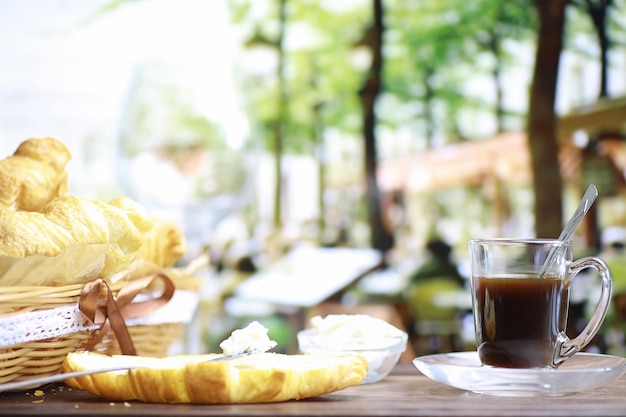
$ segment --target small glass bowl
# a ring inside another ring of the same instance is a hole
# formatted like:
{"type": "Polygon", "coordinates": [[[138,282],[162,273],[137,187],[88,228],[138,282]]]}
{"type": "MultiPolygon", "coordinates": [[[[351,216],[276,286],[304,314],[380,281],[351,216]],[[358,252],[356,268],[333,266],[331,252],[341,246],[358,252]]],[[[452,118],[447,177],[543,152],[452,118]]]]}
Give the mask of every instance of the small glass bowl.
{"type": "Polygon", "coordinates": [[[368,363],[368,371],[362,383],[362,384],[377,382],[381,380],[387,376],[397,364],[402,353],[406,350],[408,337],[407,333],[403,331],[396,336],[372,339],[354,338],[347,340],[334,337],[327,337],[318,334],[312,329],[306,329],[298,332],[297,337],[299,349],[302,353],[353,353],[362,356],[368,363]]]}

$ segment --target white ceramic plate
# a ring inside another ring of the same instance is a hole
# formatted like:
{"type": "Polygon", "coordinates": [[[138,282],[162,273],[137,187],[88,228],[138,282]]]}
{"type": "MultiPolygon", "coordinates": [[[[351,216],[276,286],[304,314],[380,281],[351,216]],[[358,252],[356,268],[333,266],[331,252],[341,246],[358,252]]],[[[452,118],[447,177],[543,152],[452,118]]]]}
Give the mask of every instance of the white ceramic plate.
{"type": "Polygon", "coordinates": [[[484,366],[480,363],[477,352],[457,352],[453,353],[429,355],[415,358],[413,362],[417,369],[429,378],[447,385],[480,394],[500,396],[517,396],[565,395],[602,386],[618,378],[626,372],[626,358],[614,356],[588,353],[578,353],[556,369],[512,369],[484,366]]]}

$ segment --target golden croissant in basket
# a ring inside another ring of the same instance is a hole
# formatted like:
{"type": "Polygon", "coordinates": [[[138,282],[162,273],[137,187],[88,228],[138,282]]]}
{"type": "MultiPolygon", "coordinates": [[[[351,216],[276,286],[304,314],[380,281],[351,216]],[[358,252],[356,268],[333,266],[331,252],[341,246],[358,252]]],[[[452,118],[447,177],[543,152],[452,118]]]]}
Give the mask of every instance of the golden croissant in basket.
{"type": "MultiPolygon", "coordinates": [[[[71,156],[65,147],[53,138],[42,139],[30,139],[22,143],[14,155],[0,161],[0,256],[17,258],[62,256],[67,249],[80,245],[89,245],[92,253],[94,248],[103,259],[99,277],[109,277],[124,269],[131,263],[138,260],[149,261],[160,267],[170,267],[187,251],[182,230],[171,221],[150,215],[143,206],[128,197],[119,197],[107,202],[67,195],[67,177],[65,165],[71,156]],[[46,165],[43,161],[49,158],[52,162],[46,165]]],[[[6,267],[0,261],[0,285],[3,269],[9,270],[13,265],[6,267]]],[[[59,278],[57,285],[61,282],[67,284],[67,279],[59,278]]]]}
{"type": "Polygon", "coordinates": [[[38,212],[16,211],[0,206],[0,254],[18,257],[25,257],[33,255],[56,256],[73,244],[106,244],[110,246],[106,252],[105,275],[110,275],[135,259],[151,260],[161,266],[169,266],[184,254],[185,248],[182,234],[176,226],[162,219],[154,220],[146,212],[142,213],[138,204],[124,196],[108,203],[72,196],[63,196],[54,199],[38,212]]]}
{"type": "Polygon", "coordinates": [[[71,158],[71,154],[64,144],[54,138],[44,138],[42,139],[29,139],[21,143],[14,154],[0,161],[0,204],[12,209],[32,211],[39,210],[52,199],[67,192],[67,173],[64,169],[71,158]]]}

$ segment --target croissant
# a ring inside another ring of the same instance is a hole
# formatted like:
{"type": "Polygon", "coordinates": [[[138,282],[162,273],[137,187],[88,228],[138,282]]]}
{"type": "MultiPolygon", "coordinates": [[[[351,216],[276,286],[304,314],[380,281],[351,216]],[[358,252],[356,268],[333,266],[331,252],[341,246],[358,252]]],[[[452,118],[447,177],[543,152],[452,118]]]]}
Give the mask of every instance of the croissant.
{"type": "Polygon", "coordinates": [[[138,258],[149,261],[161,267],[168,267],[174,265],[185,253],[187,248],[182,229],[175,223],[168,219],[151,215],[137,202],[127,197],[118,197],[108,203],[125,211],[135,226],[144,234],[146,238],[138,253],[138,258]]]}
{"type": "Polygon", "coordinates": [[[71,158],[71,154],[64,144],[53,138],[27,139],[19,145],[14,154],[0,161],[0,205],[16,210],[36,211],[41,209],[55,197],[66,194],[68,189],[67,182],[67,174],[65,167],[71,158]]]}
{"type": "Polygon", "coordinates": [[[64,382],[70,386],[110,400],[126,401],[135,400],[158,403],[234,404],[241,403],[266,403],[300,399],[318,396],[360,384],[367,373],[367,362],[362,356],[351,354],[337,355],[318,353],[291,355],[272,353],[259,353],[244,357],[215,362],[206,362],[217,355],[178,355],[160,358],[120,355],[109,356],[92,352],[75,352],[67,355],[62,366],[61,372],[81,371],[118,366],[141,366],[141,368],[124,371],[115,371],[68,379],[64,382]]]}
{"type": "Polygon", "coordinates": [[[165,233],[154,219],[150,218],[140,205],[125,196],[108,203],[72,196],[62,196],[51,200],[40,212],[16,211],[0,205],[0,255],[19,257],[25,257],[36,254],[55,257],[72,244],[105,244],[107,247],[102,275],[107,277],[119,271],[143,254],[145,260],[162,262],[171,261],[184,253],[184,244],[181,232],[176,233],[174,228],[165,233]]]}

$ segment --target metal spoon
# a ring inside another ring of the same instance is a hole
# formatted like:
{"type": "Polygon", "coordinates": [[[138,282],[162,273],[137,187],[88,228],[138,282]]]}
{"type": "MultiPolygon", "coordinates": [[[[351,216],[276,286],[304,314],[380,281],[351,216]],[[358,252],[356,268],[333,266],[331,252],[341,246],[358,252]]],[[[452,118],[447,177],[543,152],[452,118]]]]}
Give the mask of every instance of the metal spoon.
{"type": "Polygon", "coordinates": [[[594,184],[590,184],[576,210],[564,228],[558,239],[562,241],[567,241],[572,235],[574,231],[594,203],[598,195],[598,190],[594,184]]]}
{"type": "MultiPolygon", "coordinates": [[[[565,242],[569,240],[573,234],[574,231],[594,203],[598,195],[598,190],[594,184],[590,184],[577,208],[565,226],[557,240],[565,242]]],[[[557,247],[555,247],[550,252],[544,263],[540,276],[542,278],[553,261],[558,252],[557,247]]]]}
{"type": "MultiPolygon", "coordinates": [[[[20,390],[21,389],[29,389],[39,387],[50,383],[63,381],[72,378],[101,373],[142,368],[148,368],[144,365],[117,365],[110,367],[81,371],[62,373],[12,382],[0,384],[0,392],[20,390]]],[[[217,362],[224,361],[250,355],[261,352],[248,350],[238,354],[218,356],[217,357],[208,359],[203,362],[217,362]]]]}

